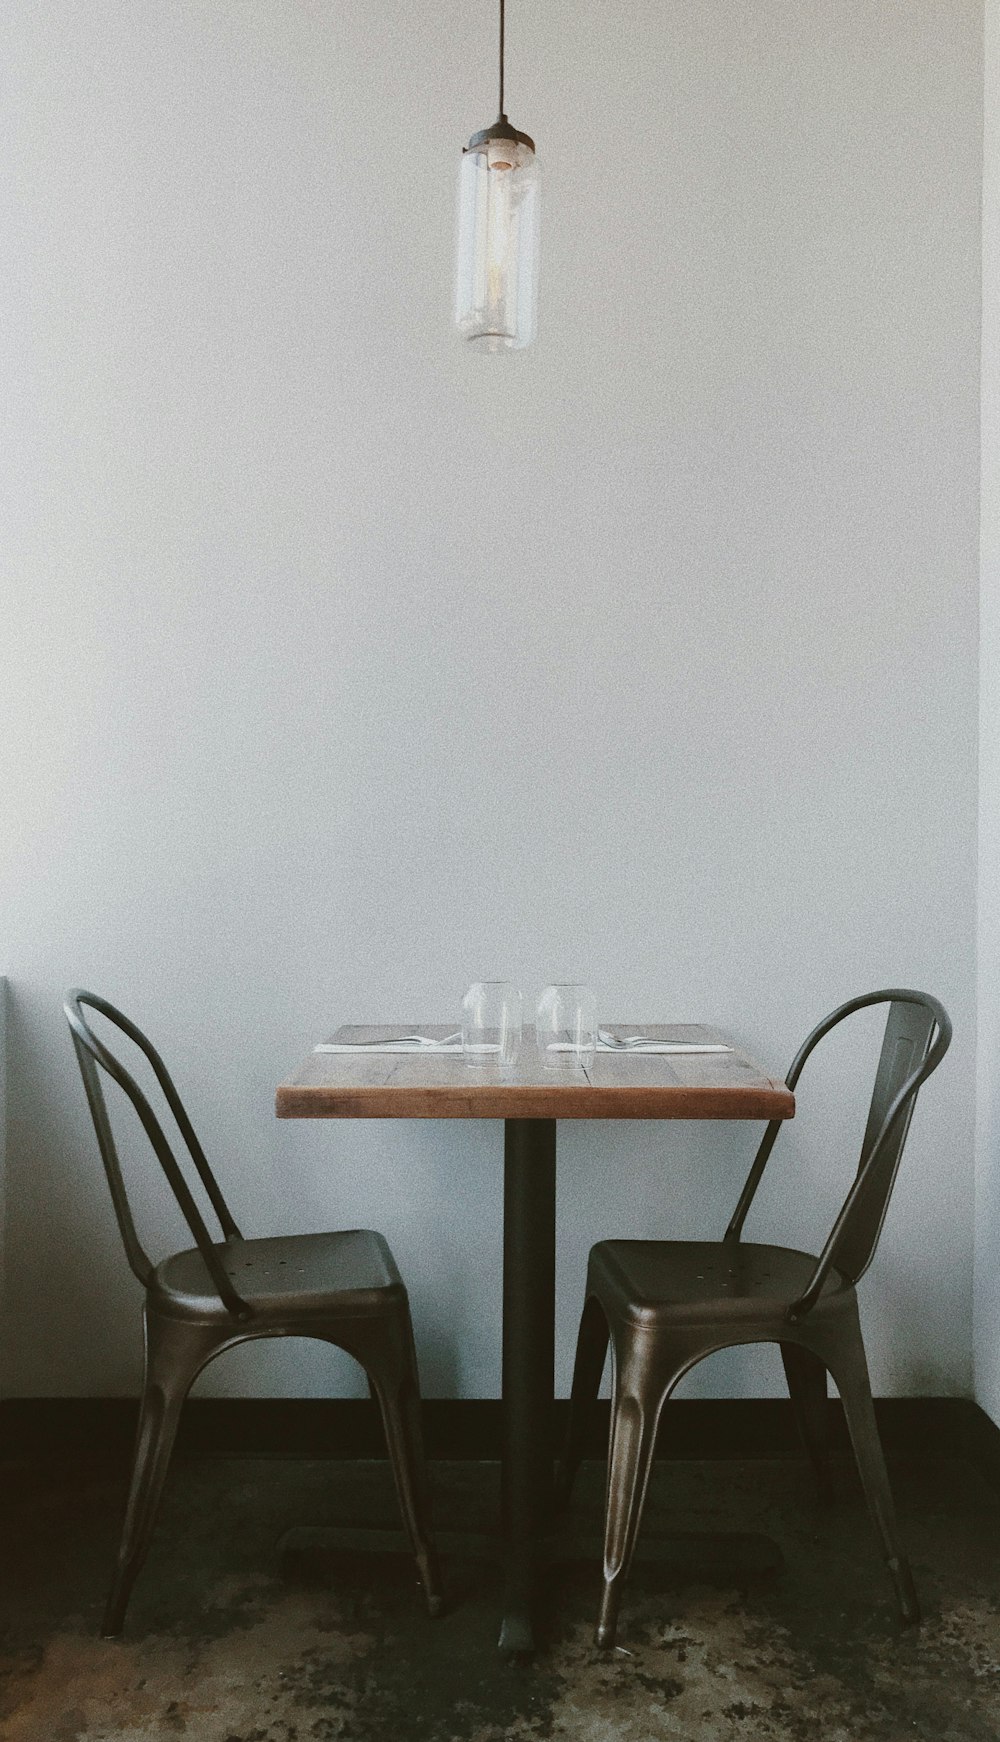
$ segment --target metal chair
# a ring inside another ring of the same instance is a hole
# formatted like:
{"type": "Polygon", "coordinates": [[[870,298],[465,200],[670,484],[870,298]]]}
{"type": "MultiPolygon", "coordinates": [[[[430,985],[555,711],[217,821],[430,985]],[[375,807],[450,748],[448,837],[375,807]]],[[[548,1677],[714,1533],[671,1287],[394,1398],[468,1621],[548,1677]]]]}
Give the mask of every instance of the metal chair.
{"type": "Polygon", "coordinates": [[[902,1547],[872,1401],[855,1286],[871,1261],[879,1238],[919,1088],[940,1063],[951,1041],[951,1022],[939,1001],[918,991],[894,989],[867,994],[842,1005],[813,1030],[795,1057],[786,1082],[794,1090],[805,1062],[818,1042],[845,1018],[872,1005],[888,1003],[889,1010],[858,1171],[819,1258],[783,1247],[741,1243],[742,1229],[782,1123],[769,1123],[722,1243],[625,1240],[604,1241],[592,1247],[576,1357],[567,1440],[556,1488],[567,1500],[582,1454],[587,1409],[596,1399],[610,1340],[614,1375],[605,1525],[604,1582],[596,1633],[598,1646],[613,1646],[621,1594],[636,1541],[662,1408],[681,1377],[704,1357],[723,1347],[760,1342],[778,1342],[798,1426],[823,1496],[832,1494],[826,1442],[827,1371],[840,1393],[867,1503],[884,1551],[904,1623],[918,1623],[920,1611],[909,1565],[902,1547]]]}
{"type": "Polygon", "coordinates": [[[430,1614],[439,1615],[443,1603],[431,1528],[420,1424],[419,1383],[407,1294],[386,1241],[376,1232],[363,1230],[247,1240],[239,1232],[163,1061],[144,1034],[108,1001],[84,990],[69,992],[65,1008],[129,1265],[144,1288],[145,1371],[132,1476],[117,1566],[102,1625],[106,1638],[120,1634],[130,1593],[148,1549],[184,1399],[199,1370],[224,1350],[256,1337],[313,1337],[348,1351],[363,1367],[381,1411],[400,1507],[430,1614]],[[196,1243],[153,1266],[136,1234],[97,1066],[101,1066],[130,1098],[196,1243]],[[142,1088],[90,1028],[82,1007],[98,1010],[137,1046],[150,1064],[222,1231],[223,1242],[213,1240],[163,1130],[142,1088]]]}

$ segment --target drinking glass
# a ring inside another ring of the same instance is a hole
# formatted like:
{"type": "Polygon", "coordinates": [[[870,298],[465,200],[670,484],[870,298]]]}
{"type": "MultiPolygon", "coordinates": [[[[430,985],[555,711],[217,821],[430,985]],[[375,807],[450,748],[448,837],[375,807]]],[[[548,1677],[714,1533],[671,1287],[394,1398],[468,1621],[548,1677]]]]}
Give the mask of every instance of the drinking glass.
{"type": "Polygon", "coordinates": [[[571,1069],[592,1063],[596,1047],[596,1001],[593,991],[586,986],[566,983],[549,985],[539,997],[536,1018],[536,1038],[545,1068],[550,1070],[571,1069]]]}
{"type": "Polygon", "coordinates": [[[522,996],[520,990],[510,982],[473,982],[465,995],[462,1005],[462,1042],[464,1063],[471,1066],[497,1066],[509,1069],[515,1062],[520,1045],[522,1029],[522,996]]]}

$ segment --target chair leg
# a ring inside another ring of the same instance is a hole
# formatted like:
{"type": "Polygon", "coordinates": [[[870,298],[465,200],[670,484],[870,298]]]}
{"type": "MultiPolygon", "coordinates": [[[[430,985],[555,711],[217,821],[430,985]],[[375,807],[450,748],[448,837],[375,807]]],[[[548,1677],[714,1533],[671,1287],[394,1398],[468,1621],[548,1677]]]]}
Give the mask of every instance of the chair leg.
{"type": "Polygon", "coordinates": [[[804,1448],[814,1470],[820,1500],[824,1504],[831,1504],[834,1495],[829,1456],[827,1369],[818,1356],[802,1345],[792,1342],[781,1342],[780,1349],[790,1396],[804,1448]]]}
{"type": "Polygon", "coordinates": [[[121,1634],[128,1601],[137,1576],[145,1560],[154,1527],[183,1402],[196,1374],[219,1345],[218,1332],[202,1325],[158,1317],[145,1310],[145,1370],[130,1488],[116,1568],[102,1623],[102,1636],[110,1638],[121,1634]]]}
{"type": "Polygon", "coordinates": [[[860,1329],[858,1325],[853,1334],[841,1342],[835,1365],[831,1361],[831,1371],[840,1394],[860,1476],[870,1514],[877,1531],[894,1587],[902,1621],[906,1625],[917,1625],[922,1617],[909,1563],[900,1538],[894,1504],[873,1405],[866,1357],[860,1329]]]}
{"type": "Polygon", "coordinates": [[[579,1329],[565,1445],[556,1476],[555,1497],[558,1504],[568,1503],[582,1457],[588,1420],[598,1395],[609,1343],[609,1328],[604,1312],[596,1298],[591,1296],[585,1301],[579,1329]]]}
{"type": "Polygon", "coordinates": [[[663,1384],[658,1374],[643,1367],[641,1360],[626,1359],[617,1373],[612,1408],[605,1528],[603,1587],[594,1641],[602,1648],[614,1646],[622,1590],[631,1563],[652,1465],[659,1409],[671,1386],[663,1384]]]}
{"type": "Polygon", "coordinates": [[[365,1325],[363,1337],[347,1342],[340,1326],[332,1339],[355,1354],[366,1370],[372,1392],[379,1402],[395,1486],[405,1529],[411,1544],[428,1612],[433,1618],[443,1613],[444,1601],[439,1565],[431,1527],[431,1509],[421,1426],[419,1379],[413,1335],[407,1308],[400,1316],[365,1325]]]}

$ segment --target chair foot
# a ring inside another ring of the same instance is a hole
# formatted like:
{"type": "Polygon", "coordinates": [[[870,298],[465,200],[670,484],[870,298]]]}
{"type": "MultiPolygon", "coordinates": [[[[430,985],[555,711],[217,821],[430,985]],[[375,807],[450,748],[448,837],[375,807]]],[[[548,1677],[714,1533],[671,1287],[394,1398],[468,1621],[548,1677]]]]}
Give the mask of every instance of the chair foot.
{"type": "Polygon", "coordinates": [[[445,1599],[439,1570],[436,1557],[420,1552],[417,1556],[418,1574],[428,1615],[435,1619],[441,1616],[445,1609],[445,1599]]]}
{"type": "Polygon", "coordinates": [[[595,1644],[599,1649],[608,1650],[614,1647],[616,1641],[620,1593],[618,1581],[605,1584],[602,1594],[598,1618],[594,1636],[595,1644]]]}
{"type": "Polygon", "coordinates": [[[902,1623],[907,1627],[920,1625],[922,1618],[921,1610],[911,1570],[907,1561],[893,1557],[886,1562],[894,1585],[902,1623]]]}

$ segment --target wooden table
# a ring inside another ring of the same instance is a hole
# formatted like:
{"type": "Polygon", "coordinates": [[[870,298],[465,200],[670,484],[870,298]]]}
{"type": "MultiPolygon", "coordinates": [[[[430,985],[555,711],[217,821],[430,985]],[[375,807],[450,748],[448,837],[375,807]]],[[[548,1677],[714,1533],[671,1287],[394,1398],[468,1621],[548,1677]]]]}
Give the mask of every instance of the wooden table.
{"type": "MultiPolygon", "coordinates": [[[[558,1075],[545,1069],[528,1030],[516,1067],[504,1077],[494,1068],[468,1068],[460,1054],[312,1052],[294,1078],[277,1088],[276,1111],[279,1118],[452,1118],[505,1120],[504,1190],[501,1534],[505,1581],[501,1650],[527,1652],[534,1647],[533,1615],[541,1533],[551,1505],[554,1348],[556,1133],[558,1119],[769,1120],[794,1116],[793,1094],[734,1045],[727,1052],[629,1056],[600,1052],[585,1070],[570,1058],[558,1075]]],[[[655,1039],[693,1045],[730,1043],[714,1028],[674,1025],[643,1029],[655,1039]]],[[[339,1044],[400,1034],[401,1028],[364,1029],[345,1027],[332,1038],[339,1044]]],[[[426,1027],[419,1032],[443,1037],[449,1030],[426,1027]]]]}

